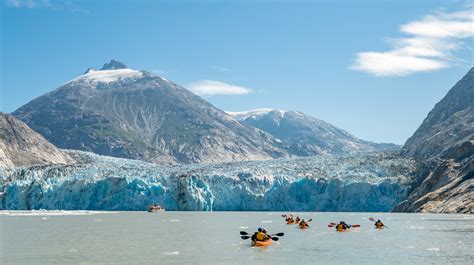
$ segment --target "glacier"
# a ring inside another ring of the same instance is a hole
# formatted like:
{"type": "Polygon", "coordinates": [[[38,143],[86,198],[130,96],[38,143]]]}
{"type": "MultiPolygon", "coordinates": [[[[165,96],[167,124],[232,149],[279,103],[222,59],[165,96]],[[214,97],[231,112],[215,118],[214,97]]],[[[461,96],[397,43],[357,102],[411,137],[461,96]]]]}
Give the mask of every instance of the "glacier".
{"type": "Polygon", "coordinates": [[[0,168],[0,210],[7,210],[146,210],[149,204],[157,203],[169,210],[222,211],[379,211],[389,211],[407,197],[410,182],[414,177],[416,170],[416,163],[412,160],[401,157],[395,152],[377,152],[337,156],[323,155],[315,157],[280,159],[261,161],[249,161],[213,164],[159,165],[140,161],[108,157],[80,151],[68,151],[79,163],[67,165],[46,165],[0,168]]]}

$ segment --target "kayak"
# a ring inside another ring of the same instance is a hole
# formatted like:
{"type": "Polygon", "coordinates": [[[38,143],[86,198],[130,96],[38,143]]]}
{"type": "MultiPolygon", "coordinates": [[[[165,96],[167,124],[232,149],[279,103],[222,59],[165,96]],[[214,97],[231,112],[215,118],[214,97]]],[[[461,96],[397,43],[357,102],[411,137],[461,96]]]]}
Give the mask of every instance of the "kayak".
{"type": "Polygon", "coordinates": [[[384,229],[383,225],[382,227],[375,227],[375,229],[384,229]]]}
{"type": "Polygon", "coordinates": [[[251,246],[261,247],[265,247],[271,245],[272,243],[272,239],[269,239],[265,241],[251,241],[251,246]]]}
{"type": "Polygon", "coordinates": [[[337,232],[349,232],[349,229],[336,229],[337,232]]]}
{"type": "Polygon", "coordinates": [[[307,229],[310,227],[308,226],[297,226],[301,229],[307,229]]]}
{"type": "Polygon", "coordinates": [[[297,223],[294,221],[287,221],[287,224],[290,225],[297,223]]]}

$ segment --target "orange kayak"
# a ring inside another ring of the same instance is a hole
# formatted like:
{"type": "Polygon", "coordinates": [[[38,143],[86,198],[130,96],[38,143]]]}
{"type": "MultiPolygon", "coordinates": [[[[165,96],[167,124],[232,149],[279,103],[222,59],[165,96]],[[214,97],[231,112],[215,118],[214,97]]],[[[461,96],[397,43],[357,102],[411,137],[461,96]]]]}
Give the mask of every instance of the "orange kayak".
{"type": "Polygon", "coordinates": [[[336,229],[337,232],[349,232],[349,229],[336,229]]]}
{"type": "Polygon", "coordinates": [[[375,227],[375,229],[383,229],[385,227],[381,226],[383,227],[375,227]]]}
{"type": "Polygon", "coordinates": [[[290,225],[297,223],[294,221],[287,221],[287,224],[290,225]]]}
{"type": "Polygon", "coordinates": [[[264,247],[268,246],[272,244],[272,239],[269,239],[265,241],[251,241],[251,245],[253,246],[260,247],[264,247]]]}
{"type": "Polygon", "coordinates": [[[302,229],[307,229],[310,227],[308,226],[303,226],[299,225],[299,228],[302,229]]]}

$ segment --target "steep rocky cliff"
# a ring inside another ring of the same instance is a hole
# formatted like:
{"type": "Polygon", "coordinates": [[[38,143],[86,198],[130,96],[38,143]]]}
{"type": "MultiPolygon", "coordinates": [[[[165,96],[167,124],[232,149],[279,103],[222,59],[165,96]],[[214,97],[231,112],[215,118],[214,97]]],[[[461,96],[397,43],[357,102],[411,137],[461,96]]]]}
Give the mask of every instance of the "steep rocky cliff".
{"type": "Polygon", "coordinates": [[[26,125],[26,124],[10,115],[4,113],[0,113],[0,166],[16,166],[38,164],[64,164],[71,163],[74,161],[71,157],[61,150],[58,149],[41,136],[26,125]]]}
{"type": "Polygon", "coordinates": [[[408,199],[396,207],[394,211],[446,212],[474,213],[474,80],[474,67],[447,93],[447,94],[431,111],[412,137],[408,139],[402,151],[405,155],[416,159],[422,164],[423,172],[415,183],[413,190],[408,199]]]}

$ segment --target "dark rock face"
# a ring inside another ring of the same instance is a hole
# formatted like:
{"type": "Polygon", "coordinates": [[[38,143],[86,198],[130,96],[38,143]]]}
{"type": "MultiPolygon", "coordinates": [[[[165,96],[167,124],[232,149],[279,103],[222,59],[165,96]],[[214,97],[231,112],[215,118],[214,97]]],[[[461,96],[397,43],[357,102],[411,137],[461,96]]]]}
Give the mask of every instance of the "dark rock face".
{"type": "Polygon", "coordinates": [[[385,149],[398,149],[398,146],[391,144],[377,144],[359,139],[345,131],[317,118],[299,112],[267,109],[258,109],[253,111],[241,112],[228,112],[230,114],[243,123],[256,127],[270,134],[284,143],[289,146],[290,152],[299,156],[309,156],[323,153],[328,154],[340,154],[361,151],[371,151],[385,149]]]}
{"type": "Polygon", "coordinates": [[[403,149],[403,153],[420,161],[426,173],[421,175],[416,184],[417,186],[406,201],[393,210],[398,211],[449,212],[474,213],[474,166],[473,162],[474,152],[474,67],[448,92],[448,93],[433,109],[412,137],[408,139],[403,149]]]}
{"type": "Polygon", "coordinates": [[[17,166],[37,164],[65,164],[75,162],[69,155],[58,149],[37,133],[28,127],[26,124],[10,115],[4,113],[0,113],[0,166],[17,166]]]}
{"type": "Polygon", "coordinates": [[[112,60],[108,63],[104,64],[102,68],[99,70],[112,70],[123,69],[127,69],[128,67],[124,64],[120,62],[115,60],[112,60]]]}
{"type": "Polygon", "coordinates": [[[171,163],[217,162],[237,160],[257,160],[288,156],[287,152],[269,135],[255,128],[240,123],[225,113],[175,83],[142,71],[135,71],[116,61],[111,61],[98,71],[90,70],[85,74],[19,108],[13,114],[60,148],[64,148],[91,151],[98,154],[156,162],[171,163]]]}

